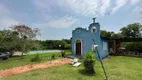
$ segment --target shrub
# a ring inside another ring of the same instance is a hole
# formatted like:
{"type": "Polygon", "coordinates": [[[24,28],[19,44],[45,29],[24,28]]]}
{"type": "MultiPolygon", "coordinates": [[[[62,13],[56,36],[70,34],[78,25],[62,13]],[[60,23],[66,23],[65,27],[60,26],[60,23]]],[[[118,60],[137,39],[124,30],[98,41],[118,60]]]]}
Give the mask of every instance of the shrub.
{"type": "Polygon", "coordinates": [[[31,59],[31,62],[37,62],[41,61],[41,60],[38,53],[31,59]]]}
{"type": "Polygon", "coordinates": [[[55,59],[55,54],[52,54],[51,59],[55,59]]]}
{"type": "Polygon", "coordinates": [[[65,53],[66,55],[65,51],[61,51],[61,56],[64,57],[65,57],[65,53]]]}
{"type": "Polygon", "coordinates": [[[85,68],[85,71],[88,73],[95,73],[94,66],[96,60],[93,52],[91,51],[87,51],[84,56],[83,59],[84,57],[83,62],[83,64],[85,68]]]}

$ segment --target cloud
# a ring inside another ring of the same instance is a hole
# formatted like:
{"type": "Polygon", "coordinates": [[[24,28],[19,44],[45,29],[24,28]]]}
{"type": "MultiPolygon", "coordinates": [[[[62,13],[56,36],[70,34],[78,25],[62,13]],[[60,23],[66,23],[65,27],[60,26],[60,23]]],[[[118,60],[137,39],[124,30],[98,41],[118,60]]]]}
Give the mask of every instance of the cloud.
{"type": "Polygon", "coordinates": [[[94,16],[103,15],[107,12],[107,8],[111,7],[110,6],[110,0],[88,0],[90,1],[86,0],[60,0],[61,7],[62,6],[63,6],[67,7],[72,10],[75,14],[86,16],[94,16]]]}
{"type": "Polygon", "coordinates": [[[113,8],[111,13],[113,14],[119,9],[124,6],[125,6],[125,3],[126,5],[128,0],[116,0],[116,6],[113,8]]]}
{"type": "Polygon", "coordinates": [[[1,4],[0,5],[0,12],[1,10],[0,15],[0,29],[7,28],[10,26],[14,24],[18,24],[18,21],[17,21],[11,17],[10,17],[9,13],[10,15],[10,11],[9,10],[5,5],[1,4]]]}
{"type": "Polygon", "coordinates": [[[107,12],[109,11],[107,11],[108,9],[111,5],[111,2],[110,4],[111,0],[102,0],[102,6],[100,7],[100,11],[101,15],[103,15],[107,12]]]}
{"type": "Polygon", "coordinates": [[[80,23],[79,20],[75,19],[74,18],[65,16],[65,17],[54,20],[52,20],[47,23],[50,27],[61,28],[67,28],[72,26],[76,24],[79,24],[80,23]]]}
{"type": "Polygon", "coordinates": [[[58,3],[57,1],[59,0],[33,0],[34,2],[33,3],[36,8],[37,9],[39,13],[37,14],[40,14],[42,18],[42,19],[47,20],[49,20],[53,18],[54,17],[53,14],[54,13],[56,12],[53,12],[59,10],[54,8],[59,8],[58,3]]]}
{"type": "MultiPolygon", "coordinates": [[[[51,12],[51,5],[49,1],[45,0],[34,0],[33,4],[35,5],[35,6],[40,12],[43,16],[47,16],[48,15],[47,13],[51,12]]],[[[47,17],[47,18],[48,18],[49,17],[47,17]]]]}
{"type": "Polygon", "coordinates": [[[139,0],[131,0],[130,4],[133,5],[135,5],[141,1],[139,0]]]}
{"type": "Polygon", "coordinates": [[[88,0],[90,1],[86,0],[60,0],[48,1],[38,0],[34,0],[34,3],[35,5],[38,9],[39,10],[43,13],[48,13],[46,14],[51,13],[52,13],[54,9],[55,8],[59,10],[59,8],[60,8],[65,11],[69,11],[75,14],[80,15],[87,16],[91,16],[104,15],[107,11],[107,10],[110,6],[110,4],[111,0],[88,0]]]}
{"type": "Polygon", "coordinates": [[[69,11],[75,14],[85,16],[104,16],[104,14],[108,12],[108,10],[112,9],[110,10],[112,10],[112,14],[113,14],[119,10],[119,9],[123,7],[127,4],[131,5],[135,5],[141,1],[139,0],[114,0],[116,1],[110,0],[88,0],[90,1],[86,0],[61,0],[47,1],[39,0],[35,0],[35,2],[34,2],[36,6],[41,12],[45,14],[46,12],[46,15],[53,12],[55,8],[57,9],[62,8],[62,10],[67,11],[69,11]],[[115,3],[115,5],[114,6],[111,4],[115,3]]]}
{"type": "Polygon", "coordinates": [[[45,28],[46,27],[59,28],[67,28],[80,23],[79,20],[72,17],[66,16],[65,16],[61,18],[58,18],[51,20],[46,23],[41,23],[33,24],[33,26],[41,27],[39,26],[41,26],[45,28]]]}
{"type": "Polygon", "coordinates": [[[121,8],[125,6],[127,5],[125,4],[129,4],[133,6],[139,3],[141,1],[139,0],[116,0],[116,4],[114,8],[112,8],[112,12],[111,13],[113,14],[119,10],[121,8]],[[130,1],[130,2],[129,3],[129,1],[130,1]]]}

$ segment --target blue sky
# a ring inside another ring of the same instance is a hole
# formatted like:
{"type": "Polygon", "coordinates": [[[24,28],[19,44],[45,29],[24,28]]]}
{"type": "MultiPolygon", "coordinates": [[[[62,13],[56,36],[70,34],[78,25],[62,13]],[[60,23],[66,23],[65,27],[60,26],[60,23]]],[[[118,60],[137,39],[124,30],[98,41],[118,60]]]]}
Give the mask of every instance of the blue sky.
{"type": "Polygon", "coordinates": [[[7,29],[8,29],[10,25],[19,24],[24,24],[32,28],[39,28],[42,36],[38,36],[38,39],[46,40],[47,39],[51,39],[56,40],[65,38],[68,39],[70,38],[72,34],[72,29],[73,31],[76,27],[80,27],[87,28],[92,21],[92,17],[97,17],[96,21],[100,23],[102,31],[103,30],[111,31],[118,32],[119,32],[119,29],[127,25],[128,24],[136,22],[142,23],[142,0],[0,0],[0,30],[7,29]]]}

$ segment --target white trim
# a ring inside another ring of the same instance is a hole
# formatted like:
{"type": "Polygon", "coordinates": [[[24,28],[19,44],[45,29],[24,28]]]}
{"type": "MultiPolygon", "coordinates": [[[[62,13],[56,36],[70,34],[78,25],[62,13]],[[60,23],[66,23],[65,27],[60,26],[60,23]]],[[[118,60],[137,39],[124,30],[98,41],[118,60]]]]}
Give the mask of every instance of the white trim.
{"type": "Polygon", "coordinates": [[[78,40],[77,38],[74,42],[74,53],[76,56],[76,41],[79,40],[81,41],[81,56],[82,54],[82,49],[83,51],[82,44],[83,46],[82,40],[78,38],[78,40]]]}

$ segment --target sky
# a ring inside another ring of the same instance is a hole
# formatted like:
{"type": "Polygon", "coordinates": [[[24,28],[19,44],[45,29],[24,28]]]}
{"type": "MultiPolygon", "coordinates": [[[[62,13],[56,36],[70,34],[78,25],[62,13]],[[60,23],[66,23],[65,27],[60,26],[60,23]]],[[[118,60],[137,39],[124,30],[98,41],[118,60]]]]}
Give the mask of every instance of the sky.
{"type": "Polygon", "coordinates": [[[66,39],[70,39],[72,35],[72,30],[73,30],[78,27],[86,28],[93,22],[92,19],[93,17],[97,17],[95,22],[99,22],[102,31],[103,30],[110,31],[119,32],[120,28],[127,26],[129,24],[137,22],[142,23],[142,0],[0,0],[0,30],[7,29],[9,29],[9,26],[19,24],[24,24],[32,28],[39,28],[40,30],[41,35],[37,37],[39,38],[37,39],[44,40],[55,40],[66,39]]]}

